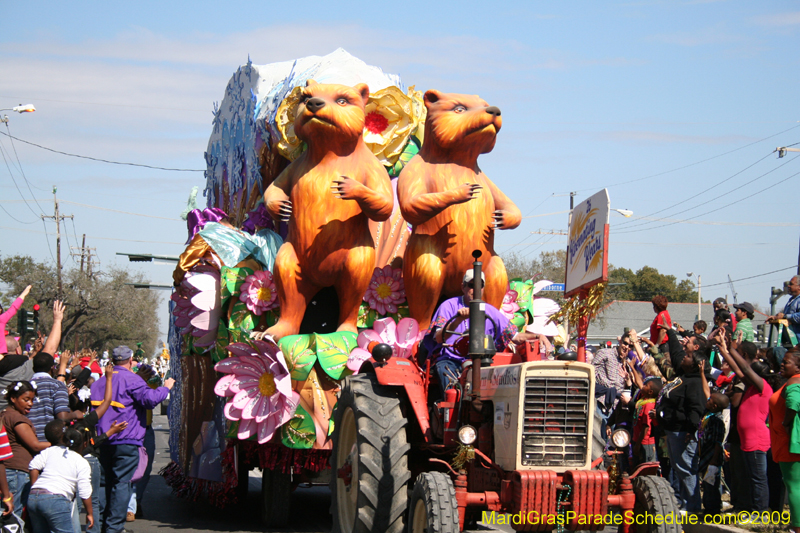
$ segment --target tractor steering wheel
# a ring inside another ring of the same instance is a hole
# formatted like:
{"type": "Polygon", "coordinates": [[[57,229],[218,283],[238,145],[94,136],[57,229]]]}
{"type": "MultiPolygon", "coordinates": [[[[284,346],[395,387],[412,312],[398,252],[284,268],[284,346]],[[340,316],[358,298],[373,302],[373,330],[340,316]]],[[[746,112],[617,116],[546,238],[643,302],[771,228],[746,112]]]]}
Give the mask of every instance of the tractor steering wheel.
{"type": "MultiPolygon", "coordinates": [[[[457,314],[449,320],[444,324],[442,335],[443,342],[442,347],[451,347],[454,352],[460,356],[467,357],[469,353],[469,326],[462,333],[450,328],[461,317],[457,314]],[[454,342],[447,342],[449,336],[456,335],[454,342]]],[[[496,333],[499,327],[496,321],[486,314],[484,319],[491,322],[496,333]]],[[[466,318],[467,324],[470,318],[466,318]]]]}

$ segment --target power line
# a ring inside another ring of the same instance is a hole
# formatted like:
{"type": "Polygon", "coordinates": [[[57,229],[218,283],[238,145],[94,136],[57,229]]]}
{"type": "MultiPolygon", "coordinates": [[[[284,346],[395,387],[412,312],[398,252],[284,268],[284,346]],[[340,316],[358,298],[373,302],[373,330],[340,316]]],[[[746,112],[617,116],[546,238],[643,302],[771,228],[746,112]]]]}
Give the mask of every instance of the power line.
{"type": "MultiPolygon", "coordinates": [[[[777,133],[750,143],[745,145],[723,153],[686,165],[670,170],[635,179],[622,182],[606,186],[606,188],[614,187],[657,177],[688,168],[719,158],[746,148],[788,132],[799,127],[800,127],[800,124],[797,125],[777,133]]],[[[583,189],[580,191],[593,190],[593,187],[589,189],[583,189]]]]}
{"type": "MultiPolygon", "coordinates": [[[[789,267],[788,267],[761,274],[756,275],[742,278],[733,280],[730,282],[735,282],[747,280],[765,276],[776,273],[785,271],[787,270],[796,269],[798,265],[794,265],[789,267]]],[[[730,284],[727,280],[726,282],[710,284],[703,285],[703,288],[730,284]]]]}
{"type": "MultiPolygon", "coordinates": [[[[779,185],[800,174],[799,172],[789,176],[786,178],[770,186],[753,193],[748,196],[707,212],[697,215],[686,220],[691,220],[723,209],[749,199],[765,192],[779,185]]],[[[650,230],[670,226],[680,222],[672,222],[662,225],[648,228],[634,229],[627,231],[622,231],[616,233],[620,234],[650,230]]]]}
{"type": "MultiPolygon", "coordinates": [[[[772,173],[778,170],[784,166],[797,159],[800,155],[798,155],[788,160],[782,164],[772,169],[749,181],[746,185],[750,185],[772,173]]],[[[699,208],[707,206],[707,202],[702,202],[696,205],[677,212],[672,214],[672,216],[678,215],[699,208]]],[[[717,200],[740,190],[741,186],[716,196],[715,200],[717,200]]],[[[657,219],[653,221],[634,224],[625,228],[626,229],[648,225],[662,220],[657,219]]],[[[744,171],[740,171],[738,174],[744,171]]]]}
{"type": "MultiPolygon", "coordinates": [[[[116,238],[100,237],[87,235],[87,238],[98,240],[103,240],[138,243],[157,244],[179,245],[184,246],[184,242],[153,241],[145,240],[136,240],[116,238]]],[[[46,232],[46,226],[44,232],[19,228],[0,226],[0,229],[41,234],[50,235],[56,235],[53,233],[46,232]]]]}
{"type": "Polygon", "coordinates": [[[26,144],[48,151],[62,155],[111,164],[139,167],[157,170],[184,172],[205,172],[205,169],[201,170],[197,169],[168,168],[136,163],[125,162],[121,162],[86,156],[60,151],[18,138],[10,135],[10,134],[0,131],[0,134],[5,135],[11,138],[26,144]]]}
{"type": "MultiPolygon", "coordinates": [[[[770,156],[773,152],[766,155],[752,164],[737,172],[731,176],[720,181],[708,188],[684,200],[682,200],[674,204],[649,214],[645,217],[649,217],[668,210],[680,205],[687,200],[693,199],[713,189],[730,180],[754,166],[770,156]]],[[[620,225],[630,224],[632,222],[623,222],[620,225]]]]}
{"type": "Polygon", "coordinates": [[[9,213],[5,208],[0,205],[0,209],[1,209],[11,218],[16,221],[20,223],[27,224],[35,224],[36,222],[37,221],[30,222],[26,222],[18,219],[9,213]]]}
{"type": "Polygon", "coordinates": [[[21,173],[23,178],[27,185],[29,191],[34,201],[37,205],[42,213],[44,213],[44,210],[35,198],[34,194],[31,189],[31,185],[27,179],[13,141],[13,138],[10,134],[10,129],[7,121],[5,124],[7,131],[7,133],[11,141],[12,148],[17,161],[18,167],[21,173]]]}
{"type": "MultiPolygon", "coordinates": [[[[56,260],[51,247],[49,240],[49,235],[46,230],[46,225],[44,219],[45,218],[40,219],[42,220],[43,226],[45,231],[44,231],[48,247],[48,250],[54,262],[56,264],[56,260]]],[[[27,230],[30,231],[32,230],[27,230]]]]}
{"type": "Polygon", "coordinates": [[[64,200],[61,200],[62,203],[66,203],[79,206],[84,207],[107,211],[136,216],[166,220],[173,221],[180,221],[180,218],[173,218],[150,215],[130,212],[118,210],[97,206],[64,200]]]}
{"type": "Polygon", "coordinates": [[[4,148],[0,144],[0,153],[2,156],[12,181],[20,196],[23,200],[25,204],[28,208],[34,215],[38,217],[36,213],[29,204],[22,193],[21,190],[15,180],[12,172],[10,166],[6,157],[4,148]]]}

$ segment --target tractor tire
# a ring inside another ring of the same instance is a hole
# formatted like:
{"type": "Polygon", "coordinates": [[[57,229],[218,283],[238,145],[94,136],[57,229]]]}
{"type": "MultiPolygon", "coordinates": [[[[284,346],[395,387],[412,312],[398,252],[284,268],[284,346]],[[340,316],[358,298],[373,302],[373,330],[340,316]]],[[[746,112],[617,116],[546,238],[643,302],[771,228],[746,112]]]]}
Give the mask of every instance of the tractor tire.
{"type": "Polygon", "coordinates": [[[408,533],[459,533],[459,515],[453,482],[449,475],[439,472],[421,473],[417,478],[410,500],[408,521],[409,527],[408,533]]]}
{"type": "MultiPolygon", "coordinates": [[[[680,518],[679,506],[669,483],[665,478],[654,476],[640,476],[632,480],[633,489],[635,494],[634,517],[647,514],[652,523],[652,516],[659,515],[663,517],[672,516],[673,524],[658,524],[654,523],[634,524],[634,531],[641,533],[681,533],[684,527],[679,523],[673,523],[680,518]]],[[[619,526],[621,531],[623,526],[619,526]]]]}
{"type": "Polygon", "coordinates": [[[410,446],[407,441],[406,429],[407,421],[401,410],[401,401],[397,390],[377,384],[377,378],[370,374],[358,374],[345,378],[334,415],[333,448],[331,458],[332,473],[331,488],[333,533],[402,533],[405,529],[409,474],[407,456],[410,446]]]}
{"type": "Polygon", "coordinates": [[[264,470],[262,473],[261,508],[261,519],[263,525],[269,528],[281,528],[287,525],[289,517],[291,493],[292,489],[291,476],[280,472],[264,470]]]}

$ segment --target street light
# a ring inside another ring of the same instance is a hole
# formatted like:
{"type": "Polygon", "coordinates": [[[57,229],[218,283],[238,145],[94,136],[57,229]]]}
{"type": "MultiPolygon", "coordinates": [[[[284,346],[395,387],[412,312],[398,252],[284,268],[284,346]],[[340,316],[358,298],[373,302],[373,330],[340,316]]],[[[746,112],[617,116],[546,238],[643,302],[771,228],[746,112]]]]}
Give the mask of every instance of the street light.
{"type": "Polygon", "coordinates": [[[627,218],[629,218],[633,215],[633,211],[625,209],[613,209],[612,207],[612,211],[615,211],[627,218]]]}
{"type": "MultiPolygon", "coordinates": [[[[29,104],[23,105],[21,104],[12,108],[8,108],[0,109],[0,111],[11,111],[19,113],[27,113],[35,111],[35,107],[33,104],[29,104]]],[[[6,115],[4,115],[0,118],[0,122],[7,124],[10,118],[6,115]]]]}
{"type": "MultiPolygon", "coordinates": [[[[698,273],[697,277],[698,291],[698,311],[697,320],[701,320],[701,277],[698,273]]],[[[694,274],[693,272],[689,272],[686,274],[688,278],[691,278],[694,274]]]]}

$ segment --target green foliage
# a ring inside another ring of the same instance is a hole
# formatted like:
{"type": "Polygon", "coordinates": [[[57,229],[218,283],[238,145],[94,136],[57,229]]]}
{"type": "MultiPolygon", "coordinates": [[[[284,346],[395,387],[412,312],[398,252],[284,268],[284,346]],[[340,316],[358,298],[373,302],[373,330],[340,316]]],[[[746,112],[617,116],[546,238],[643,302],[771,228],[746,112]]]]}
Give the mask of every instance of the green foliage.
{"type": "Polygon", "coordinates": [[[315,334],[315,338],[317,357],[321,367],[333,380],[338,380],[345,376],[347,371],[346,364],[350,353],[357,345],[356,341],[358,336],[355,333],[343,331],[326,334],[315,334]]]}
{"type": "MultiPolygon", "coordinates": [[[[62,346],[68,348],[92,348],[99,351],[123,344],[133,346],[141,341],[146,354],[155,352],[158,330],[157,308],[161,303],[161,296],[153,290],[136,289],[130,284],[147,282],[141,274],[113,267],[105,271],[89,274],[78,269],[64,269],[62,273],[63,299],[66,306],[65,316],[62,325],[62,346]]],[[[31,311],[35,302],[40,305],[40,329],[46,336],[52,325],[52,306],[57,297],[57,270],[48,264],[35,261],[30,256],[7,256],[0,258],[0,282],[9,285],[9,289],[0,295],[4,303],[10,303],[28,284],[32,285],[32,289],[23,307],[31,311]]]]}
{"type": "MultiPolygon", "coordinates": [[[[649,301],[655,296],[660,294],[665,296],[669,302],[697,302],[697,295],[694,283],[690,280],[679,280],[674,276],[662,274],[652,267],[644,266],[635,272],[625,268],[616,268],[609,264],[609,286],[606,292],[605,301],[618,300],[649,301]]],[[[531,279],[535,281],[545,279],[558,283],[564,283],[566,266],[566,250],[541,252],[537,259],[527,259],[518,254],[510,254],[503,258],[509,278],[531,279]]],[[[552,298],[552,292],[545,295],[552,298]]],[[[555,298],[560,303],[562,298],[555,298]]]]}
{"type": "Polygon", "coordinates": [[[302,334],[283,337],[278,343],[280,349],[284,356],[286,363],[291,375],[291,380],[303,381],[307,378],[317,359],[317,355],[314,349],[313,339],[313,335],[309,334],[302,334]]]}
{"type": "Polygon", "coordinates": [[[697,302],[697,293],[693,282],[689,280],[683,280],[679,282],[675,276],[661,274],[654,267],[644,266],[635,272],[625,268],[615,268],[609,264],[609,286],[605,296],[607,300],[617,300],[650,301],[655,295],[664,295],[669,302],[697,302]],[[613,285],[620,282],[624,285],[613,285]]]}
{"type": "Polygon", "coordinates": [[[296,449],[311,449],[316,439],[316,432],[314,422],[311,416],[302,406],[298,405],[296,412],[292,419],[281,427],[281,438],[282,442],[286,447],[296,449]]]}

